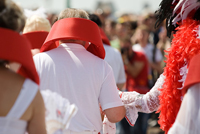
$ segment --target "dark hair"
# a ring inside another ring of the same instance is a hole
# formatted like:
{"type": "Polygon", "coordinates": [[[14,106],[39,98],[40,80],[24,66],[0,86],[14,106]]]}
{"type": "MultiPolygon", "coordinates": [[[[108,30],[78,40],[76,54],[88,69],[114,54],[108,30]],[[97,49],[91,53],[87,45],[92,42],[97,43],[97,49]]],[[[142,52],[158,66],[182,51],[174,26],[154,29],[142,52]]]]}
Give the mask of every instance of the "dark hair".
{"type": "Polygon", "coordinates": [[[22,31],[24,27],[25,23],[25,17],[21,8],[13,2],[9,0],[0,0],[0,27],[5,28],[7,28],[15,31],[18,32],[22,31]]]}
{"type": "MultiPolygon", "coordinates": [[[[172,20],[174,19],[175,15],[173,17],[173,10],[175,6],[176,5],[171,3],[174,1],[172,0],[162,0],[159,6],[160,6],[158,10],[155,12],[157,16],[157,19],[155,24],[155,28],[158,28],[166,18],[166,22],[167,36],[169,37],[171,36],[171,32],[176,30],[175,29],[174,25],[172,25],[172,20]]],[[[178,1],[174,2],[176,3],[178,1]]]]}
{"type": "Polygon", "coordinates": [[[200,8],[198,9],[197,10],[194,15],[193,19],[199,21],[200,19],[200,8]]]}
{"type": "MultiPolygon", "coordinates": [[[[162,23],[166,18],[166,26],[167,32],[167,36],[170,38],[172,30],[174,32],[176,32],[176,27],[180,26],[177,23],[175,27],[172,23],[172,20],[177,16],[176,12],[174,15],[173,12],[173,11],[175,7],[179,1],[177,0],[173,2],[173,0],[162,0],[159,6],[161,7],[156,11],[157,19],[156,23],[155,24],[155,28],[159,27],[160,23],[161,25],[162,23]]],[[[195,12],[195,13],[193,17],[193,19],[199,21],[200,19],[200,8],[198,8],[195,12]]],[[[197,2],[200,2],[200,0],[197,0],[197,2]]]]}
{"type": "Polygon", "coordinates": [[[0,66],[4,66],[9,63],[7,60],[0,60],[0,66]]]}
{"type": "Polygon", "coordinates": [[[116,26],[117,22],[112,20],[111,23],[111,27],[114,28],[116,26]]]}
{"type": "Polygon", "coordinates": [[[89,14],[89,19],[94,22],[100,27],[102,27],[102,23],[100,19],[97,15],[93,14],[89,14]]]}
{"type": "Polygon", "coordinates": [[[130,22],[131,26],[131,30],[135,30],[138,26],[137,21],[132,21],[130,22]]]}

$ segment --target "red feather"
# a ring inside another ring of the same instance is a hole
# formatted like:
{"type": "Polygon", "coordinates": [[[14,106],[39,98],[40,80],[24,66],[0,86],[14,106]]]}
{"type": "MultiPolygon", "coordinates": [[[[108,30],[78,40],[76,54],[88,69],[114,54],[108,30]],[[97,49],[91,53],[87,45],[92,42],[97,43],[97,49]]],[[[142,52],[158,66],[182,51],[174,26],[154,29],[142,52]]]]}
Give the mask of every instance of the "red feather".
{"type": "Polygon", "coordinates": [[[171,49],[166,53],[168,53],[166,63],[167,63],[164,72],[164,74],[166,77],[164,84],[162,89],[158,89],[162,92],[161,93],[159,97],[160,101],[160,107],[158,111],[156,112],[160,112],[159,123],[162,129],[167,133],[170,128],[173,124],[175,120],[181,104],[182,91],[178,89],[178,88],[182,87],[182,83],[177,81],[183,77],[180,74],[180,73],[179,69],[185,65],[185,62],[189,63],[192,57],[197,54],[200,53],[200,39],[196,38],[198,36],[196,31],[199,27],[199,22],[194,20],[188,19],[187,19],[183,21],[183,23],[175,30],[178,30],[174,36],[172,43],[171,49]]]}

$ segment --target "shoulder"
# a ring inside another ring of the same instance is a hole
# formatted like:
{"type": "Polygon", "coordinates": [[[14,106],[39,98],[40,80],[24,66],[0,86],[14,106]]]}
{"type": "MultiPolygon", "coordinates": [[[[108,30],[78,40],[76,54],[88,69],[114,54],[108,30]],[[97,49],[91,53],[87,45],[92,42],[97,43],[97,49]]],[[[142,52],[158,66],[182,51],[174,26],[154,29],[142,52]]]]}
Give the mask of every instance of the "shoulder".
{"type": "Polygon", "coordinates": [[[141,46],[139,45],[141,44],[134,44],[132,47],[133,50],[135,51],[139,51],[139,52],[143,51],[141,46]]]}
{"type": "Polygon", "coordinates": [[[50,61],[52,61],[52,56],[56,54],[52,54],[53,51],[51,49],[51,51],[39,53],[33,56],[33,59],[36,65],[42,62],[43,63],[50,61]]]}
{"type": "Polygon", "coordinates": [[[140,44],[135,44],[131,47],[134,48],[141,48],[140,44]]]}
{"type": "Polygon", "coordinates": [[[32,105],[33,107],[35,112],[41,112],[45,111],[45,108],[43,99],[39,89],[38,89],[34,99],[33,98],[32,105]]]}
{"type": "Polygon", "coordinates": [[[119,56],[120,55],[121,57],[121,55],[118,49],[114,48],[113,47],[104,45],[104,46],[106,53],[110,53],[114,55],[118,55],[119,56]]]}
{"type": "Polygon", "coordinates": [[[41,52],[43,53],[39,53],[33,56],[34,59],[42,58],[49,57],[49,53],[48,55],[49,52],[41,52]]]}
{"type": "Polygon", "coordinates": [[[144,53],[140,52],[134,51],[135,56],[140,57],[146,57],[144,53]]]}
{"type": "Polygon", "coordinates": [[[146,62],[147,59],[144,53],[140,52],[134,51],[134,55],[135,53],[134,57],[138,60],[143,60],[144,61],[145,60],[146,62]]]}

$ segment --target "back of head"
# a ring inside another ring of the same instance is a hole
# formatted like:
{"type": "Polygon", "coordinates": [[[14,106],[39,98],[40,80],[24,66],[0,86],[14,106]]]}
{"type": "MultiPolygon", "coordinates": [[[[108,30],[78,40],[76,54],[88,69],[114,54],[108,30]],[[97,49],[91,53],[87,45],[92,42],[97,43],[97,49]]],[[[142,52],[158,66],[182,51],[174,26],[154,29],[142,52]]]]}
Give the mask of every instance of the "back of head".
{"type": "Polygon", "coordinates": [[[97,15],[93,14],[89,14],[89,16],[90,20],[94,22],[100,27],[102,27],[102,23],[100,19],[97,15]]]}
{"type": "Polygon", "coordinates": [[[10,0],[1,0],[0,3],[0,27],[10,29],[15,31],[18,32],[22,31],[24,27],[25,23],[25,17],[21,8],[13,2],[10,0]]]}
{"type": "MultiPolygon", "coordinates": [[[[80,18],[89,19],[89,16],[87,12],[81,9],[69,8],[64,9],[66,10],[61,11],[61,12],[58,17],[57,20],[59,20],[67,18],[80,18]]],[[[66,40],[61,40],[61,42],[65,42],[65,43],[70,41],[71,42],[78,43],[84,45],[85,45],[85,41],[80,41],[72,39],[68,39],[66,40]]]]}
{"type": "Polygon", "coordinates": [[[49,32],[51,28],[50,22],[45,18],[38,16],[35,15],[31,17],[26,20],[26,23],[24,28],[23,33],[26,33],[36,31],[45,31],[49,32]]]}
{"type": "Polygon", "coordinates": [[[89,16],[87,12],[81,9],[68,8],[62,11],[61,12],[58,17],[58,21],[59,20],[66,18],[80,18],[89,19],[89,16]]]}

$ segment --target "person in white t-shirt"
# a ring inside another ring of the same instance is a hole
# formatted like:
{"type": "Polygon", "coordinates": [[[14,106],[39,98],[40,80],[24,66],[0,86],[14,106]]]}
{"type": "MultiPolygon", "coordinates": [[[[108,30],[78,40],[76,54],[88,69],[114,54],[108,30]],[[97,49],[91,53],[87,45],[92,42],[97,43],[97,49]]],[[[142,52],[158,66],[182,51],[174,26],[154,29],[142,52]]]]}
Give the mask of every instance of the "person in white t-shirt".
{"type": "Polygon", "coordinates": [[[126,79],[124,67],[121,55],[119,51],[117,49],[113,48],[112,47],[105,44],[104,43],[104,48],[106,52],[105,61],[107,61],[110,66],[112,67],[114,75],[117,85],[117,87],[121,90],[123,86],[126,81],[126,79]]]}
{"type": "Polygon", "coordinates": [[[102,28],[102,23],[100,19],[97,15],[93,14],[90,14],[89,16],[90,20],[91,20],[96,23],[99,27],[101,31],[100,31],[103,44],[104,48],[106,53],[105,58],[104,60],[111,66],[113,71],[116,83],[118,88],[121,90],[124,85],[126,81],[125,71],[124,66],[122,59],[122,57],[119,51],[116,49],[110,46],[110,44],[109,40],[104,32],[102,28]]]}
{"type": "Polygon", "coordinates": [[[112,70],[110,66],[103,59],[105,56],[105,51],[102,44],[98,27],[96,24],[89,20],[88,15],[84,10],[67,8],[58,15],[58,21],[53,26],[46,40],[41,49],[41,53],[34,56],[35,65],[41,79],[40,89],[49,89],[58,93],[69,100],[70,102],[75,104],[78,108],[78,112],[71,121],[66,133],[92,134],[97,134],[101,130],[102,126],[101,114],[99,110],[99,104],[101,104],[102,110],[110,121],[115,123],[121,120],[125,115],[125,109],[119,97],[117,88],[112,70]]]}

